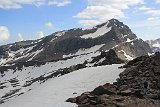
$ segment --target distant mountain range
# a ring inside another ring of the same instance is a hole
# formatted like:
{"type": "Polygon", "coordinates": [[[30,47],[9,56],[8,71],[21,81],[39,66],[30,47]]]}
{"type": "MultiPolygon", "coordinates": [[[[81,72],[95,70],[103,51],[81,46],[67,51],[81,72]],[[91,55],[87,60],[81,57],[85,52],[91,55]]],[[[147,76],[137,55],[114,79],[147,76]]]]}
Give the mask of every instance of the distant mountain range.
{"type": "Polygon", "coordinates": [[[160,37],[159,39],[153,40],[148,40],[146,41],[150,46],[153,51],[153,52],[157,52],[160,51],[160,37]]]}

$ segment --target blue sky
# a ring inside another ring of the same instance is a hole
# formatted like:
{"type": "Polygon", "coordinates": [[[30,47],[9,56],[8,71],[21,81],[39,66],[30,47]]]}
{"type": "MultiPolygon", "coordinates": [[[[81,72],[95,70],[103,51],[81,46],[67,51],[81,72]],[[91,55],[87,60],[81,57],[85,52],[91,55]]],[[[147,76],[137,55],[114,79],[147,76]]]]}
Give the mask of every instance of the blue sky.
{"type": "Polygon", "coordinates": [[[97,24],[102,23],[112,18],[116,18],[128,25],[137,36],[145,40],[150,39],[155,39],[160,37],[160,0],[0,0],[0,44],[4,44],[18,41],[22,40],[37,39],[57,31],[63,30],[80,27],[88,27],[93,26],[97,24]]]}

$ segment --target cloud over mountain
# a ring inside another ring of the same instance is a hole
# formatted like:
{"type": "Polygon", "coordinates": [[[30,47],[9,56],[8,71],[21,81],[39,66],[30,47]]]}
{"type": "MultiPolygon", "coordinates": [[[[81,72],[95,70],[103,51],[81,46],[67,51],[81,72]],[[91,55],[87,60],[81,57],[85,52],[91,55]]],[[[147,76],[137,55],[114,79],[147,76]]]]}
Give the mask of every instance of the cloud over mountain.
{"type": "Polygon", "coordinates": [[[10,36],[10,33],[7,27],[5,26],[0,26],[0,42],[2,42],[8,40],[10,36]]]}
{"type": "Polygon", "coordinates": [[[48,5],[61,6],[65,6],[71,3],[71,1],[69,0],[1,0],[0,3],[0,8],[5,9],[15,9],[22,8],[24,4],[25,5],[33,5],[38,7],[42,5],[48,5]]]}

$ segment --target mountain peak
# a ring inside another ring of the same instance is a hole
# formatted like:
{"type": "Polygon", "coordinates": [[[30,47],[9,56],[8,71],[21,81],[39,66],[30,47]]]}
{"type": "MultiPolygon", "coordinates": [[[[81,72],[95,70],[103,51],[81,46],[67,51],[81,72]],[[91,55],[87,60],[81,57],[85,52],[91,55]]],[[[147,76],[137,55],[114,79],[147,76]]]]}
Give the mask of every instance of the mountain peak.
{"type": "Polygon", "coordinates": [[[116,19],[109,19],[108,22],[100,24],[93,28],[84,30],[85,29],[73,29],[62,31],[56,32],[39,40],[25,42],[25,41],[20,42],[19,45],[13,44],[12,44],[5,46],[1,46],[0,49],[0,59],[4,61],[0,61],[0,66],[1,64],[28,61],[46,61],[59,60],[63,59],[63,56],[71,54],[71,55],[76,53],[77,52],[81,51],[81,49],[89,49],[95,46],[98,46],[105,45],[98,49],[100,51],[106,51],[110,49],[115,49],[117,53],[121,53],[123,57],[123,59],[126,59],[126,56],[131,59],[136,57],[139,56],[147,54],[152,52],[147,44],[142,41],[143,40],[138,40],[136,35],[130,30],[128,26],[116,19]]]}
{"type": "Polygon", "coordinates": [[[116,22],[121,22],[117,19],[113,18],[107,21],[113,22],[111,21],[116,22]]]}
{"type": "Polygon", "coordinates": [[[100,24],[96,25],[96,27],[100,27],[105,25],[109,26],[108,25],[112,26],[120,23],[122,24],[124,24],[117,19],[113,18],[111,19],[106,21],[100,24]]]}
{"type": "MultiPolygon", "coordinates": [[[[127,26],[115,19],[112,19],[107,22],[90,29],[82,30],[84,29],[73,29],[56,32],[50,35],[40,39],[32,41],[23,41],[8,45],[4,46],[0,46],[0,89],[2,89],[2,93],[0,93],[0,104],[15,98],[20,95],[26,93],[32,89],[36,84],[39,85],[52,78],[55,78],[74,71],[79,69],[104,65],[109,64],[118,64],[124,61],[128,61],[139,56],[145,55],[152,52],[148,44],[141,40],[136,38],[136,36],[127,26]]],[[[49,90],[52,92],[54,90],[49,90]]],[[[94,71],[95,69],[91,70],[94,71]]],[[[97,74],[94,75],[97,76],[97,74]]]]}

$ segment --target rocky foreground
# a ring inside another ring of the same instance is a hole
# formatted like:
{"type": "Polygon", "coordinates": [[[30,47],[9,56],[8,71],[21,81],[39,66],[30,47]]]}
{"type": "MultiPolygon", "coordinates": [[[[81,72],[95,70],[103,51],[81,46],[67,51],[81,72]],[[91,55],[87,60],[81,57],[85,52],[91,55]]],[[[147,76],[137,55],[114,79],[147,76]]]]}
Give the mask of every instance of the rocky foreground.
{"type": "Polygon", "coordinates": [[[158,52],[151,56],[145,56],[139,57],[129,62],[125,65],[123,67],[127,68],[118,76],[120,76],[115,83],[111,84],[107,83],[94,89],[92,92],[86,92],[75,98],[70,98],[66,101],[68,102],[75,103],[80,107],[160,107],[160,58],[160,52],[158,52]],[[143,95],[143,83],[146,78],[149,83],[149,87],[147,91],[147,95],[143,95]]]}

